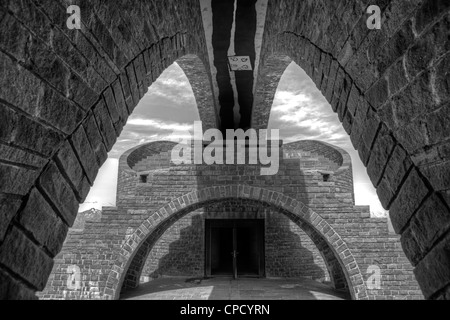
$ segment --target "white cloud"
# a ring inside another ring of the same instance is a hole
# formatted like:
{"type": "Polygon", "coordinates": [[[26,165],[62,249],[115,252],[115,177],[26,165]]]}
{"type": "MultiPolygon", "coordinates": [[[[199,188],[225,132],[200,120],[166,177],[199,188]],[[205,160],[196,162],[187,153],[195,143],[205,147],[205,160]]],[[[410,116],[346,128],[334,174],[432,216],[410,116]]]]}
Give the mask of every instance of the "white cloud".
{"type": "Polygon", "coordinates": [[[172,122],[167,122],[159,120],[151,119],[134,118],[132,119],[131,119],[127,122],[127,126],[144,126],[148,128],[149,129],[156,129],[172,131],[186,131],[193,130],[193,124],[182,123],[172,122]]]}
{"type": "Polygon", "coordinates": [[[348,135],[344,130],[338,118],[337,114],[333,112],[331,107],[322,94],[315,86],[313,82],[299,66],[293,62],[286,70],[281,79],[274,100],[270,116],[269,125],[269,129],[280,129],[280,137],[287,143],[300,140],[321,140],[343,148],[348,151],[352,158],[355,187],[355,198],[357,205],[370,205],[373,216],[386,216],[387,211],[382,208],[375,190],[372,186],[365,169],[352,145],[348,135]]]}
{"type": "Polygon", "coordinates": [[[176,106],[181,103],[186,103],[191,102],[194,98],[191,86],[188,79],[181,68],[175,62],[165,70],[160,76],[152,85],[146,94],[146,98],[154,99],[163,98],[174,103],[167,103],[167,106],[176,106]],[[168,87],[171,90],[167,90],[168,87]]]}
{"type": "Polygon", "coordinates": [[[94,184],[89,194],[84,203],[80,205],[79,212],[83,212],[92,208],[101,209],[102,206],[115,206],[116,202],[117,183],[118,169],[118,160],[116,159],[109,158],[100,169],[94,184]]]}

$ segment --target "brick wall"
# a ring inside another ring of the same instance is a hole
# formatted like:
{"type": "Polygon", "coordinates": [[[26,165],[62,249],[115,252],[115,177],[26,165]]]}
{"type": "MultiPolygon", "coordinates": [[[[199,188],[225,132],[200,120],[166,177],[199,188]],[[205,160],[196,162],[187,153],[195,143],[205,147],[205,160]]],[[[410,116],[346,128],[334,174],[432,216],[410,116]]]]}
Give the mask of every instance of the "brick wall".
{"type": "Polygon", "coordinates": [[[249,205],[239,209],[234,205],[232,200],[228,203],[222,203],[218,206],[210,206],[206,209],[207,213],[203,214],[204,209],[192,212],[172,225],[154,245],[147,258],[140,279],[140,283],[163,276],[203,277],[205,273],[205,241],[205,218],[237,219],[245,215],[250,217],[258,211],[257,215],[265,220],[265,261],[267,277],[304,277],[320,281],[331,281],[323,258],[315,245],[304,231],[286,217],[262,207],[249,205]],[[223,208],[228,206],[231,210],[224,211],[223,208]]]}
{"type": "Polygon", "coordinates": [[[43,298],[68,298],[72,295],[84,298],[89,297],[90,287],[99,288],[100,298],[108,297],[111,273],[118,273],[117,291],[120,287],[131,288],[155,275],[175,275],[196,276],[204,274],[202,258],[204,225],[204,218],[216,218],[257,217],[265,219],[266,259],[266,275],[276,277],[289,277],[304,276],[323,281],[329,280],[336,288],[350,290],[355,298],[384,299],[403,299],[422,298],[410,265],[401,252],[399,238],[388,233],[387,219],[370,219],[369,208],[353,206],[353,193],[336,186],[340,176],[335,172],[347,172],[351,177],[351,166],[346,160],[350,158],[343,150],[318,142],[312,144],[300,142],[295,146],[287,146],[289,157],[281,160],[279,173],[274,176],[260,176],[259,165],[167,165],[166,161],[159,161],[167,156],[167,150],[172,144],[165,142],[156,142],[135,148],[125,153],[119,161],[118,208],[104,210],[101,221],[87,221],[82,235],[71,233],[61,254],[61,263],[54,268],[46,289],[39,295],[43,298]],[[197,208],[182,210],[191,200],[185,195],[194,190],[201,190],[210,186],[228,186],[235,182],[250,187],[260,187],[280,193],[280,197],[290,197],[305,204],[323,219],[321,230],[315,229],[310,220],[297,218],[293,211],[274,210],[262,202],[236,199],[230,200],[212,197],[197,208]],[[89,280],[90,269],[84,269],[85,287],[77,292],[68,290],[65,282],[58,282],[57,277],[66,279],[69,265],[86,265],[84,258],[90,251],[82,246],[94,242],[97,254],[95,259],[86,263],[96,265],[99,277],[94,280],[89,280]],[[381,289],[365,290],[365,283],[371,275],[366,269],[373,264],[381,268],[381,289]],[[131,169],[130,164],[135,168],[143,168],[145,173],[152,173],[152,181],[143,184],[140,179],[141,172],[131,169]],[[323,182],[322,167],[335,168],[329,181],[323,182]],[[132,261],[128,261],[124,250],[136,251],[132,261]],[[317,149],[301,150],[300,145],[316,145],[317,149]],[[161,220],[158,228],[145,227],[148,221],[154,224],[161,220]],[[167,205],[177,197],[182,197],[182,203],[167,205]],[[123,272],[116,264],[125,258],[123,272]],[[64,260],[65,254],[72,258],[75,251],[77,259],[64,260]],[[154,165],[154,170],[150,170],[146,163],[154,165]],[[332,154],[337,155],[325,157],[318,154],[332,154]],[[139,233],[142,240],[135,242],[139,233]],[[302,154],[308,160],[303,163],[302,154]],[[337,256],[339,250],[346,251],[337,256]],[[76,249],[71,242],[77,242],[76,249]],[[335,240],[325,240],[330,236],[335,240]],[[144,231],[149,235],[143,236],[144,231]]]}
{"type": "Polygon", "coordinates": [[[189,214],[172,225],[161,237],[155,244],[153,248],[150,252],[143,268],[140,282],[147,282],[159,277],[164,276],[204,277],[204,261],[205,257],[204,252],[204,218],[201,211],[197,210],[189,214]]]}

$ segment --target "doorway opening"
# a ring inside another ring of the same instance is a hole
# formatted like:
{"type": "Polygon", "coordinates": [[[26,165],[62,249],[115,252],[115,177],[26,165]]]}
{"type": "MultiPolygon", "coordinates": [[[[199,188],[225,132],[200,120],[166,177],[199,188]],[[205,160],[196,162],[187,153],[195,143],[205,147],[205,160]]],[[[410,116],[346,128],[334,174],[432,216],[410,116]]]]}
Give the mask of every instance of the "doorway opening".
{"type": "Polygon", "coordinates": [[[235,279],[239,277],[265,277],[264,220],[260,219],[242,219],[240,220],[205,220],[205,241],[206,269],[205,267],[206,276],[231,276],[235,279]]]}

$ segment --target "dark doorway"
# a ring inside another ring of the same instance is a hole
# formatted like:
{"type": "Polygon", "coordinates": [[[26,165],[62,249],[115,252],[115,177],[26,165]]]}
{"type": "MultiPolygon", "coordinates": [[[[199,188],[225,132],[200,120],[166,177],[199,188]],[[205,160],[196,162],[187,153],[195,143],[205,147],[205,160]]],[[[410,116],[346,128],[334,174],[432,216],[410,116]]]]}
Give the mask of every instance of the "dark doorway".
{"type": "Polygon", "coordinates": [[[241,277],[264,277],[264,220],[246,220],[206,220],[206,247],[206,276],[233,276],[234,278],[241,277]]]}

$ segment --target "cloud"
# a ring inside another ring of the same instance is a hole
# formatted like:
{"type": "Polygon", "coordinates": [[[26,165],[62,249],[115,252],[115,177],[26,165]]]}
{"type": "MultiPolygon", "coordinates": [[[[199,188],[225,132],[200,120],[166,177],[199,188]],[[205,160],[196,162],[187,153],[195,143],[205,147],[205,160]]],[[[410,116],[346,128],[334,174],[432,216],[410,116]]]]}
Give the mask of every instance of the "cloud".
{"type": "Polygon", "coordinates": [[[165,70],[155,82],[151,86],[146,94],[146,98],[155,99],[162,98],[167,100],[176,102],[176,105],[168,104],[168,106],[176,107],[177,104],[182,103],[187,103],[192,101],[193,95],[192,89],[188,79],[181,68],[175,62],[165,70]],[[168,87],[171,90],[167,90],[168,87]]]}
{"type": "Polygon", "coordinates": [[[193,124],[180,123],[174,122],[166,122],[159,120],[153,119],[149,119],[135,118],[128,121],[127,126],[142,126],[147,128],[150,129],[176,131],[186,131],[193,130],[193,124]]]}
{"type": "Polygon", "coordinates": [[[361,162],[358,154],[353,147],[348,135],[344,130],[338,118],[337,114],[333,112],[331,106],[306,73],[296,63],[291,63],[286,70],[281,79],[274,100],[269,121],[269,129],[280,129],[280,137],[286,143],[301,140],[321,140],[343,148],[350,154],[352,160],[355,188],[355,197],[357,205],[370,205],[372,213],[376,216],[385,216],[387,211],[382,208],[375,190],[369,179],[364,166],[361,162]]]}
{"type": "Polygon", "coordinates": [[[338,118],[336,114],[332,112],[331,107],[323,96],[303,70],[293,62],[286,70],[282,77],[277,91],[274,100],[269,122],[270,129],[280,129],[280,136],[287,142],[306,139],[319,140],[324,140],[339,146],[348,146],[349,139],[347,135],[343,130],[338,118]]]}
{"type": "Polygon", "coordinates": [[[123,153],[132,148],[139,145],[155,141],[170,141],[179,142],[185,139],[190,139],[193,132],[193,121],[191,124],[187,123],[182,123],[170,121],[165,121],[158,119],[151,119],[135,118],[130,120],[129,120],[120,137],[109,154],[109,158],[119,158],[123,153]]]}
{"type": "Polygon", "coordinates": [[[102,206],[115,206],[116,200],[117,185],[118,167],[118,160],[116,159],[109,158],[100,169],[96,179],[93,186],[84,203],[80,205],[79,212],[83,212],[92,208],[101,209],[102,206]]]}

